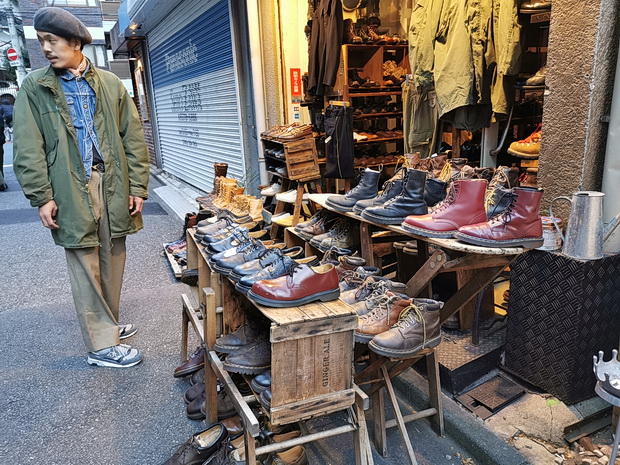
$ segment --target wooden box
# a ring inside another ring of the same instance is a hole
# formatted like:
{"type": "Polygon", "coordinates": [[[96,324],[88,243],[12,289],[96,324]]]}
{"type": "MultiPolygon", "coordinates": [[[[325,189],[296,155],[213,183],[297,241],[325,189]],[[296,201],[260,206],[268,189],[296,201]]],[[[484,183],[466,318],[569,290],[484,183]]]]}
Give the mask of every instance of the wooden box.
{"type": "Polygon", "coordinates": [[[285,158],[287,171],[287,178],[291,180],[300,181],[308,181],[320,178],[320,172],[314,138],[312,137],[307,137],[300,140],[284,143],[285,158]]]}
{"type": "Polygon", "coordinates": [[[270,338],[272,345],[272,382],[271,386],[272,398],[270,416],[273,424],[286,424],[319,415],[344,409],[353,404],[355,400],[352,375],[353,347],[353,332],[358,323],[358,316],[351,307],[339,300],[325,303],[313,303],[293,308],[273,308],[256,305],[259,310],[271,321],[270,338]]]}

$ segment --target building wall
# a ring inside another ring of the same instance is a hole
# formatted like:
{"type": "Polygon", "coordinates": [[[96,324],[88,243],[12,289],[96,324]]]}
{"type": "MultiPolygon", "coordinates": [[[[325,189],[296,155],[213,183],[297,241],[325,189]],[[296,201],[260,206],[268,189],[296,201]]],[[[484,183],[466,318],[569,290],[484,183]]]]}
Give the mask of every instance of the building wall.
{"type": "MultiPolygon", "coordinates": [[[[19,0],[19,6],[21,13],[26,36],[26,46],[28,50],[32,70],[37,69],[49,65],[49,63],[45,58],[35,37],[29,37],[28,30],[33,24],[33,18],[36,11],[43,7],[50,6],[52,2],[45,0],[19,0]]],[[[102,28],[103,24],[100,7],[64,7],[62,8],[70,12],[80,19],[88,28],[102,28]]],[[[105,45],[105,40],[101,39],[96,39],[92,41],[94,45],[105,45]]]]}
{"type": "MultiPolygon", "coordinates": [[[[543,134],[541,145],[539,183],[545,190],[543,208],[547,209],[550,199],[560,195],[569,195],[579,190],[600,190],[601,185],[608,125],[604,120],[609,115],[618,50],[619,8],[617,0],[595,0],[588,2],[569,0],[554,0],[549,34],[548,71],[546,82],[549,92],[544,101],[543,134]]],[[[557,204],[560,215],[566,218],[568,209],[557,204]]]]}

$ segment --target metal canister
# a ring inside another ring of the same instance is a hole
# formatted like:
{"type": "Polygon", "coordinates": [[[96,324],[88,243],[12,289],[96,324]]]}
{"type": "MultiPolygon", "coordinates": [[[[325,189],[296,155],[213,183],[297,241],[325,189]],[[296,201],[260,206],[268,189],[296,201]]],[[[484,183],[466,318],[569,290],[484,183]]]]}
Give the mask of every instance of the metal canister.
{"type": "Polygon", "coordinates": [[[555,217],[553,218],[549,216],[542,216],[542,227],[543,239],[544,241],[542,246],[538,248],[538,250],[553,251],[559,251],[562,246],[562,240],[560,234],[554,226],[554,220],[560,229],[562,228],[562,219],[555,217]]]}

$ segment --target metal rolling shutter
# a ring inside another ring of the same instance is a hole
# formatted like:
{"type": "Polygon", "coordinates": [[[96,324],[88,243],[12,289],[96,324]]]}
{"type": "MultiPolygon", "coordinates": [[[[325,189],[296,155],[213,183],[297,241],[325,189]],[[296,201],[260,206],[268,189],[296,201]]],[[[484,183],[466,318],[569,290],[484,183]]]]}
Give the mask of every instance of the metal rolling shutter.
{"type": "Polygon", "coordinates": [[[229,164],[229,176],[242,180],[245,172],[237,86],[230,23],[228,0],[185,0],[178,5],[168,17],[147,36],[151,76],[154,90],[156,123],[163,166],[166,171],[203,190],[210,191],[213,185],[213,162],[224,162],[229,164]]]}

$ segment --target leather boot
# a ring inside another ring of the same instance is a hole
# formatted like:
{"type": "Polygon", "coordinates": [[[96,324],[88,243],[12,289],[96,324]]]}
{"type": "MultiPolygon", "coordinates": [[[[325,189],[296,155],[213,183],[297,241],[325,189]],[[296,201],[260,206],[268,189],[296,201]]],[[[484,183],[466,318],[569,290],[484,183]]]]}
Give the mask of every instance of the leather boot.
{"type": "Polygon", "coordinates": [[[356,214],[361,215],[364,209],[370,207],[382,205],[389,200],[397,196],[403,190],[403,183],[406,171],[406,167],[401,167],[396,172],[393,177],[384,183],[382,192],[372,199],[361,200],[356,203],[353,210],[356,214]]]}
{"type": "Polygon", "coordinates": [[[228,164],[224,163],[219,163],[215,162],[214,165],[215,177],[226,177],[228,168],[228,164]]]}
{"type": "Polygon", "coordinates": [[[362,38],[355,34],[354,24],[351,19],[344,20],[343,35],[343,44],[362,44],[362,38]]]}
{"type": "Polygon", "coordinates": [[[368,343],[376,335],[386,331],[397,322],[401,312],[413,302],[408,299],[404,299],[397,295],[391,293],[387,293],[376,307],[368,313],[358,318],[358,327],[354,333],[355,342],[368,343]]]}
{"type": "Polygon", "coordinates": [[[438,154],[438,155],[430,158],[432,166],[432,172],[435,178],[438,178],[443,169],[443,168],[447,162],[447,158],[448,158],[446,154],[438,154]]]}
{"type": "Polygon", "coordinates": [[[371,39],[374,45],[384,45],[387,43],[387,39],[385,35],[380,35],[376,33],[377,26],[375,25],[368,25],[366,29],[366,33],[370,39],[371,39]]]}
{"type": "Polygon", "coordinates": [[[475,171],[472,167],[468,165],[468,158],[452,158],[450,161],[451,173],[450,180],[461,179],[470,179],[475,177],[475,171]]]}
{"type": "Polygon", "coordinates": [[[363,172],[359,184],[344,195],[335,195],[327,198],[326,203],[329,207],[333,208],[339,211],[348,212],[352,211],[357,201],[376,197],[378,193],[378,183],[381,172],[367,168],[363,172]]]}
{"type": "Polygon", "coordinates": [[[407,358],[412,356],[423,349],[435,347],[441,342],[440,319],[440,310],[443,306],[443,302],[420,298],[413,300],[413,304],[405,309],[400,315],[397,323],[388,330],[375,336],[369,343],[369,348],[374,352],[390,358],[407,358]]]}
{"type": "Polygon", "coordinates": [[[433,178],[429,178],[426,182],[425,190],[424,195],[424,199],[426,203],[429,208],[434,206],[445,199],[447,191],[447,183],[439,179],[433,178]]]}
{"type": "Polygon", "coordinates": [[[485,180],[469,179],[467,180],[457,180],[452,182],[445,200],[434,208],[431,213],[419,216],[408,216],[402,224],[403,228],[409,232],[426,237],[447,238],[452,238],[460,227],[479,223],[487,217],[484,207],[484,195],[487,184],[485,180]]]}
{"type": "Polygon", "coordinates": [[[539,213],[543,190],[534,188],[522,187],[513,189],[512,198],[509,206],[502,213],[485,222],[461,227],[455,237],[464,242],[489,247],[516,247],[535,248],[543,246],[542,223],[539,213]]]}
{"type": "Polygon", "coordinates": [[[491,213],[489,207],[493,205],[498,205],[499,196],[503,197],[504,192],[518,186],[519,176],[519,169],[515,166],[512,167],[500,166],[495,169],[494,174],[489,184],[485,193],[485,206],[487,210],[488,218],[502,211],[494,208],[491,213]],[[503,188],[499,190],[499,192],[497,188],[503,188]]]}
{"type": "Polygon", "coordinates": [[[403,188],[400,194],[389,200],[380,206],[366,208],[362,213],[362,217],[367,220],[383,224],[400,224],[409,215],[422,215],[426,214],[428,210],[424,198],[424,194],[427,172],[413,169],[409,169],[403,182],[403,188]]]}
{"type": "Polygon", "coordinates": [[[491,195],[485,197],[485,208],[487,215],[487,220],[503,212],[510,204],[512,200],[512,189],[505,188],[497,185],[492,191],[491,195]]]}
{"type": "Polygon", "coordinates": [[[520,187],[530,187],[537,188],[537,180],[538,168],[527,168],[527,169],[519,183],[520,187]]]}

